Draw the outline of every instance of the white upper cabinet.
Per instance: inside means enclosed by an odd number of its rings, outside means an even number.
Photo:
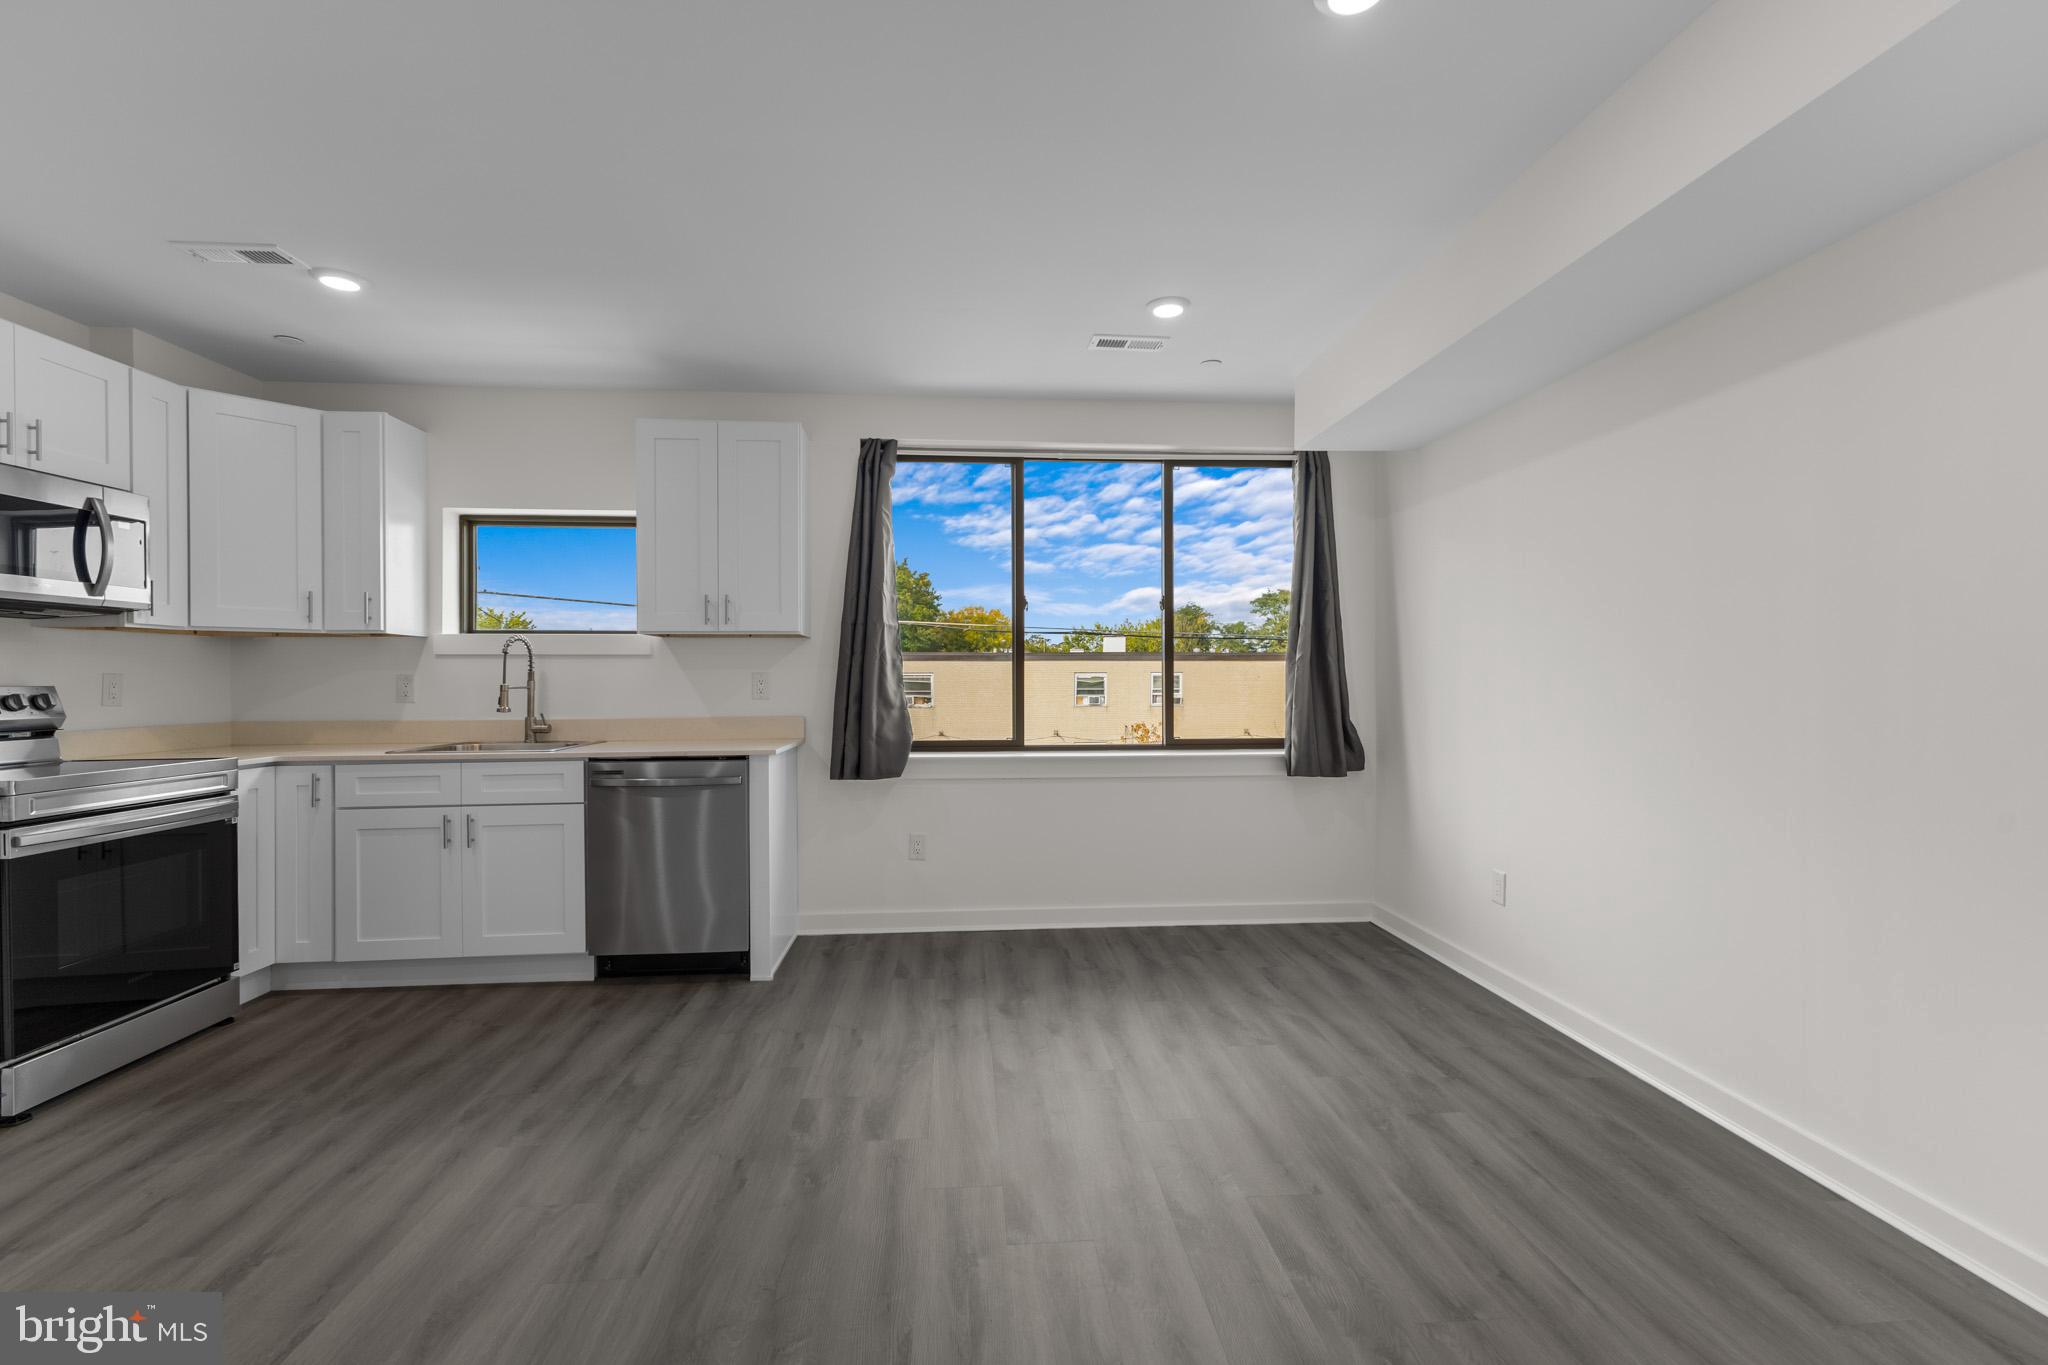
[[[646,634],[804,634],[807,628],[804,492],[805,436],[800,424],[643,419],[636,423],[638,628]]]
[[[189,395],[190,625],[196,629],[304,631],[322,629],[322,503],[321,414],[314,410],[195,389]]]
[[[27,465],[27,459],[21,438],[19,414],[15,410],[14,375],[14,328],[12,324],[0,320],[0,464]]]
[[[182,629],[190,624],[187,553],[188,520],[187,389],[135,370],[131,374],[132,491],[147,498],[149,505],[147,560],[153,610],[133,613],[133,624]]]
[[[12,400],[5,406],[14,414],[7,431],[8,461],[51,474],[125,490],[132,484],[129,367],[84,349],[19,327],[12,329]]]
[[[425,563],[426,559],[425,434],[382,413],[325,413],[321,421],[324,630],[424,636],[426,620]]]
[[[718,594],[718,422],[642,419],[636,425],[636,482],[637,628],[647,634],[718,630],[715,604]]]
[[[720,619],[725,630],[746,633],[805,634],[804,433],[800,425],[785,423],[723,422],[719,423],[719,557]]]

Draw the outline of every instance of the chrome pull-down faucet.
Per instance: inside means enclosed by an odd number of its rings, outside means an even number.
[[[523,728],[523,741],[530,744],[536,742],[540,736],[551,733],[552,727],[544,715],[538,712],[536,680],[533,650],[523,636],[515,635],[507,640],[501,650],[501,680],[498,691],[496,710],[500,715],[511,711],[509,692],[514,688],[508,684],[509,652],[514,643],[526,649],[527,665],[526,681],[520,689],[526,693],[526,709]]]

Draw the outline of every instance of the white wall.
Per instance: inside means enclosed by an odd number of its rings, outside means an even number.
[[[429,432],[428,493],[436,542],[442,507],[631,508],[633,419],[664,416],[803,421],[809,437],[811,638],[656,641],[651,656],[541,658],[542,705],[562,716],[803,714],[812,739],[801,764],[802,899],[808,923],[853,927],[1357,914],[1365,909],[1371,781],[1294,782],[1272,775],[1162,780],[1163,767],[1139,777],[833,784],[824,777],[839,613],[857,444],[865,436],[1014,443],[1059,442],[1200,447],[1288,447],[1291,411],[1284,405],[1028,401],[269,384],[266,397],[324,408],[387,410]],[[255,639],[234,644],[237,719],[484,717],[492,714],[498,659],[440,655],[422,641]],[[1369,634],[1361,584],[1353,669],[1369,706]],[[1362,468],[1341,476],[1350,532],[1364,531]],[[752,702],[747,689],[752,670],[771,673],[771,701]],[[395,703],[397,673],[416,673],[417,703]],[[909,863],[905,835],[930,835],[929,861]],[[1368,565],[1363,541],[1344,546],[1361,575]]]
[[[0,618],[0,683],[55,684],[65,702],[68,729],[91,729],[226,721],[231,719],[231,642],[195,637],[50,627]],[[123,674],[123,704],[119,709],[101,707],[103,673]]]
[[[1844,242],[1468,429],[1387,463],[1389,615],[1381,639],[1379,885],[1389,924],[1575,1027],[2045,1302],[2048,1298],[2048,1109],[2044,833],[2048,833],[2048,460],[2042,457],[2048,414],[2048,147],[2041,147]],[[1508,870],[1509,907],[1490,904],[1488,870]]]

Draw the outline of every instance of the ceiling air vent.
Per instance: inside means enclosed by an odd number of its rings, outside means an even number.
[[[1156,336],[1116,335],[1096,334],[1091,340],[1090,349],[1104,351],[1158,351],[1166,346],[1168,338]]]
[[[272,244],[179,241],[171,243],[199,260],[208,263],[238,265],[242,264],[306,268],[306,263]]]

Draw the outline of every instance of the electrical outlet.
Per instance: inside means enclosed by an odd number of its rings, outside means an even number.
[[[396,684],[396,699],[399,703],[408,704],[415,702],[415,675],[410,673],[402,673],[397,675]]]
[[[1504,870],[1494,869],[1491,873],[1491,897],[1494,904],[1503,907],[1507,905],[1507,875]]]
[[[912,861],[925,861],[927,857],[927,836],[920,833],[913,833],[908,836],[908,858]]]
[[[751,698],[755,701],[767,701],[770,697],[769,673],[762,671],[756,671],[751,674]]]
[[[117,708],[123,706],[124,675],[119,673],[102,673],[102,706],[112,708]]]

